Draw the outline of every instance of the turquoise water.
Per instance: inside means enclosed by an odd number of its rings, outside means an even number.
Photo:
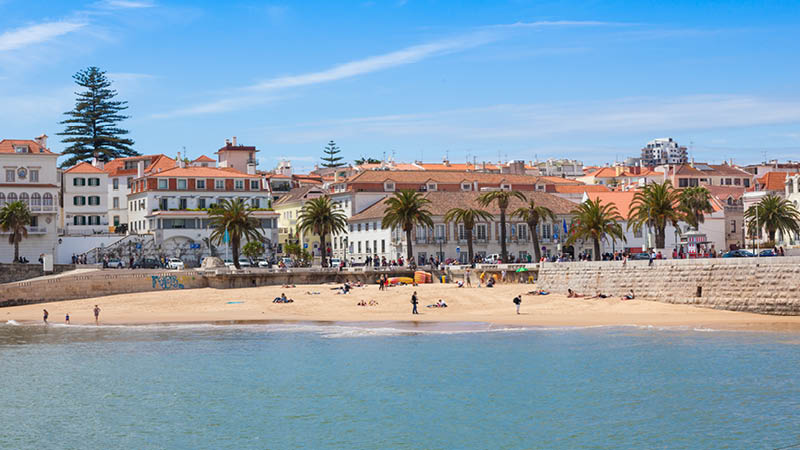
[[[0,448],[71,448],[356,449],[687,448],[771,449],[800,443],[800,334],[738,333],[703,330],[624,328],[497,330],[471,324],[413,327],[401,324],[353,326],[322,324],[207,325],[122,327],[12,325],[0,325]]]

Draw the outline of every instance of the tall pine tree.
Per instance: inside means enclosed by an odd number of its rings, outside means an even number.
[[[341,152],[340,151],[339,147],[337,147],[335,142],[332,139],[324,149],[325,156],[321,158],[323,162],[321,166],[328,168],[340,167],[344,164],[340,162],[343,158],[336,155]]]
[[[114,158],[140,155],[132,148],[134,141],[124,137],[130,132],[117,126],[117,124],[128,117],[119,113],[128,108],[127,102],[114,100],[117,94],[116,90],[110,88],[111,82],[99,68],[93,66],[80,71],[73,76],[77,85],[87,90],[76,93],[76,102],[73,110],[64,113],[68,118],[60,123],[67,126],[60,136],[68,136],[61,141],[70,145],[62,153],[71,157],[62,163],[62,167],[68,167],[80,162],[90,160],[94,155],[107,161]]]

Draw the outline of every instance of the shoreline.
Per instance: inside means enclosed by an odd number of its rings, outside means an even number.
[[[778,316],[721,310],[643,300],[569,298],[555,294],[541,296],[523,295],[522,314],[516,315],[511,300],[514,296],[534,289],[533,285],[501,284],[493,288],[458,288],[452,284],[430,284],[417,286],[401,286],[382,291],[372,285],[355,289],[348,295],[337,295],[330,285],[302,285],[292,288],[276,286],[222,290],[210,288],[129,294],[0,308],[0,323],[4,324],[11,320],[24,324],[42,324],[42,309],[48,309],[51,324],[63,324],[65,314],[70,313],[72,325],[94,325],[91,309],[98,303],[101,309],[100,325],[158,325],[205,324],[218,325],[295,324],[370,326],[392,324],[410,328],[449,327],[466,324],[485,326],[534,328],[639,327],[709,329],[724,331],[766,331],[792,333],[800,333],[800,316]],[[420,315],[412,316],[409,298],[415,290],[420,298]],[[425,308],[440,298],[448,302],[449,308]],[[271,303],[283,293],[296,301],[286,304]],[[361,300],[378,302],[377,306],[356,306]]]

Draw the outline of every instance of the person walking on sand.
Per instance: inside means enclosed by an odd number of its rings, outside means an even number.
[[[513,303],[515,304],[516,308],[516,312],[519,316],[520,312],[520,308],[522,300],[522,295],[519,295],[513,299]]]
[[[469,268],[468,267],[465,271],[464,275],[465,281],[465,285],[471,287],[471,272]]]
[[[44,324],[48,324],[47,320],[49,316],[49,314],[47,310],[45,309],[43,309],[43,318]]]
[[[413,306],[412,310],[412,314],[419,314],[417,308],[419,301],[418,303],[417,293],[415,290],[414,292],[411,299],[411,303]]]
[[[70,324],[70,320],[69,313],[66,313],[65,320],[65,322],[66,324]]]
[[[96,325],[99,323],[99,315],[101,310],[98,305],[95,305],[93,311],[95,319]]]

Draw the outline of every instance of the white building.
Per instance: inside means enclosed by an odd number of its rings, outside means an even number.
[[[58,235],[57,231],[59,190],[58,186],[57,163],[58,154],[51,152],[47,147],[47,135],[42,135],[33,140],[19,140],[5,139],[0,141],[0,166],[2,166],[2,182],[0,182],[0,208],[11,202],[20,201],[28,205],[33,215],[33,219],[28,229],[28,235],[20,244],[20,256],[36,262],[41,254],[56,254]],[[13,247],[8,242],[8,233],[0,232],[0,262],[11,262],[14,254]]]
[[[224,245],[212,249],[206,240],[212,231],[209,224],[208,209],[223,199],[243,199],[253,210],[251,215],[259,221],[269,255],[278,239],[277,213],[267,209],[271,201],[268,190],[259,175],[242,173],[234,170],[206,167],[187,167],[180,159],[173,168],[153,173],[134,179],[132,190],[128,198],[129,233],[154,235],[156,245],[172,249],[170,256],[196,259],[189,264],[197,264],[200,258],[214,252],[225,252]]]
[[[572,178],[584,176],[583,163],[582,161],[568,159],[549,159],[542,162],[536,161],[533,166],[538,169],[538,175],[544,176],[563,177]]]
[[[161,170],[165,170],[175,166],[175,160],[162,154],[155,154],[115,159],[104,164],[102,168],[108,174],[107,189],[107,203],[108,207],[107,222],[110,226],[115,228],[119,226],[128,224],[128,210],[127,197],[134,179]],[[215,161],[205,157],[209,161],[201,161],[212,165]]]
[[[81,235],[107,233],[109,229],[108,214],[108,174],[96,165],[100,165],[95,158],[94,165],[86,162],[82,162],[63,172],[62,177],[63,215],[62,213],[64,235]]]
[[[687,147],[680,146],[671,138],[658,138],[649,142],[641,151],[641,160],[644,165],[650,167],[661,165],[675,165],[688,163]]]

